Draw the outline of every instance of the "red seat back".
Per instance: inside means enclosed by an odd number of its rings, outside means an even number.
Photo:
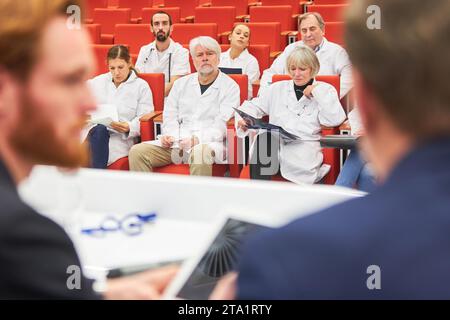
[[[292,6],[254,6],[249,8],[251,22],[279,22],[280,24],[281,32],[286,31],[297,31],[296,20],[292,16]]]
[[[155,111],[163,111],[164,105],[164,100],[165,84],[164,73],[139,73],[139,77],[146,81],[149,85],[152,91],[154,108]]]
[[[101,34],[114,34],[116,24],[130,24],[131,13],[130,9],[126,9],[122,8],[121,9],[111,8],[102,9],[96,8],[94,11],[94,23],[97,23],[101,25]]]
[[[249,1],[247,0],[212,0],[210,1],[212,7],[221,6],[234,6],[236,9],[236,14],[237,16],[246,15],[248,14],[248,5]],[[257,1],[253,1],[251,2],[255,2]]]
[[[131,18],[141,18],[142,16],[142,8],[154,5],[152,0],[118,0],[118,7],[121,8],[130,8],[131,10]]]
[[[175,23],[179,23],[180,21],[180,8],[178,7],[166,7],[162,8],[154,7],[150,7],[146,8],[142,8],[142,14],[141,12],[142,18],[142,23],[145,24],[150,24],[151,22],[151,18],[156,12],[163,11],[170,15],[173,24]]]
[[[251,36],[250,40],[252,44],[259,44],[270,45],[270,52],[276,51],[280,51],[284,49],[281,46],[281,27],[279,22],[263,22],[259,23],[244,23],[249,27],[251,31]]]
[[[301,6],[300,7],[300,2],[303,2],[299,0],[261,0],[262,6],[275,6],[286,5],[290,5],[292,9],[292,14],[299,14],[303,12],[303,10]]]
[[[195,23],[216,23],[218,27],[218,33],[220,34],[227,31],[231,31],[233,27],[235,20],[236,15],[236,11],[235,7],[226,6],[224,7],[199,7],[195,8]]]
[[[128,44],[130,50],[130,54],[135,55],[139,53],[141,47],[150,43],[154,40],[154,36],[150,29],[150,24],[117,24],[115,27],[115,31],[114,44]]]
[[[217,24],[213,23],[206,23],[184,24],[174,24],[173,27],[172,39],[177,42],[184,44],[189,44],[190,40],[196,37],[201,36],[209,36],[217,40]]]
[[[200,5],[198,0],[164,0],[164,7],[179,7],[180,9],[181,17],[184,18],[188,16],[194,16],[196,7]]]
[[[319,12],[326,23],[331,22],[340,22],[344,21],[344,12],[348,7],[349,6],[345,4],[329,5],[319,5],[313,4],[315,5],[309,5],[307,8],[308,12]]]
[[[101,42],[101,28],[100,24],[85,24],[85,26],[87,30],[90,35],[91,39],[91,43],[96,44],[100,44]]]

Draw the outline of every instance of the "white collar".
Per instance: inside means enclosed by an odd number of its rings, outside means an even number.
[[[241,53],[237,58],[233,59],[232,59],[230,54],[231,52],[231,48],[230,48],[225,52],[228,58],[233,61],[234,60],[243,60],[245,59],[250,55],[247,48],[245,49]]]

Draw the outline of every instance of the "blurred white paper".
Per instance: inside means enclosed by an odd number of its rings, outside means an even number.
[[[116,106],[112,104],[99,104],[96,110],[91,113],[90,112],[91,119],[89,120],[89,124],[101,124],[109,128],[111,128],[111,122],[116,121],[117,123],[118,119],[118,114]]]

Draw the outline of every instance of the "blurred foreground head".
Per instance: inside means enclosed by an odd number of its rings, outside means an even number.
[[[1,0],[0,5],[0,132],[0,151],[3,157],[7,154],[12,154],[31,165],[36,164],[48,164],[71,167],[79,166],[86,161],[87,154],[80,142],[80,131],[84,124],[86,113],[94,108],[93,98],[85,82],[92,74],[94,60],[89,46],[89,38],[86,32],[73,24],[72,13],[78,11],[69,11],[74,5],[81,9],[79,1],[55,0]]]

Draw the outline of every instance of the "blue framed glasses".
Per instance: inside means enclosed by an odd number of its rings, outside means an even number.
[[[103,237],[108,233],[121,231],[127,235],[131,236],[135,236],[141,234],[143,230],[143,226],[146,224],[151,223],[156,219],[157,214],[152,212],[153,213],[135,213],[129,214],[122,218],[118,219],[112,216],[108,216],[101,222],[99,227],[95,228],[85,228],[81,230],[82,234],[88,235],[96,237]]]

